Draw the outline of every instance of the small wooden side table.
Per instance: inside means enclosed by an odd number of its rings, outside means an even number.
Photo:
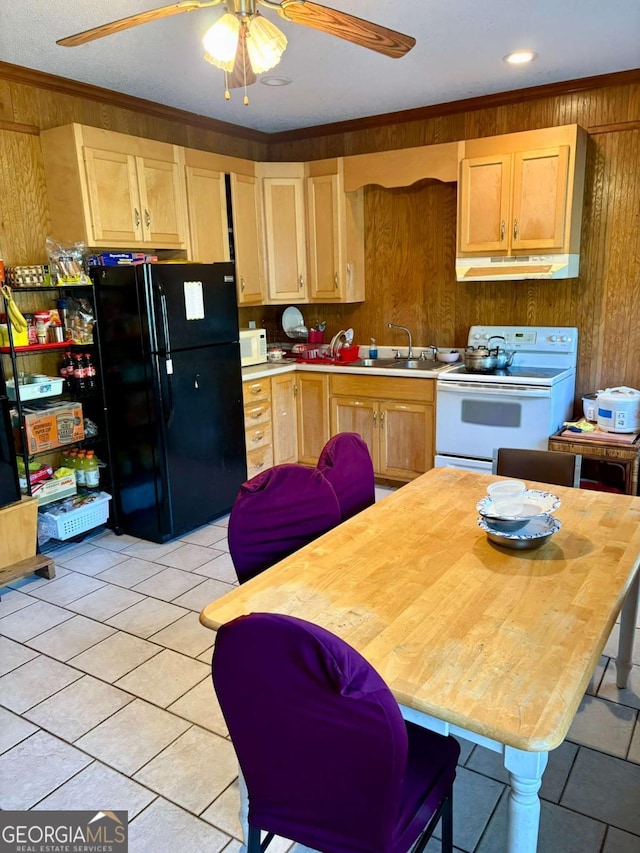
[[[586,439],[577,433],[569,435],[555,434],[548,439],[548,450],[568,452],[582,455],[583,459],[591,459],[595,461],[613,463],[622,467],[624,471],[625,493],[634,496],[638,495],[638,489],[640,462],[640,437],[632,444],[623,444],[605,439]]]

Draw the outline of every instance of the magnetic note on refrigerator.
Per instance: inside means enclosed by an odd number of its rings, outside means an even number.
[[[195,320],[204,319],[205,316],[204,309],[203,286],[201,281],[184,281],[185,308],[186,320]]]

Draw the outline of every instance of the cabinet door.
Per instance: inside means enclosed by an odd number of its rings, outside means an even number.
[[[340,190],[337,174],[307,178],[308,239],[309,261],[308,275],[309,283],[309,295],[312,300],[338,301],[344,299],[344,277],[347,270],[343,270],[341,246],[343,228],[341,220],[340,201]]]
[[[335,396],[331,398],[330,404],[331,412],[331,435],[343,432],[356,432],[361,436],[368,446],[373,462],[374,471],[378,473],[380,464],[379,447],[379,436],[381,424],[377,402],[372,399]]]
[[[296,376],[298,391],[298,435],[299,461],[311,465],[315,465],[324,446],[329,438],[329,415],[328,396],[329,378],[327,374],[298,372]]]
[[[268,293],[270,302],[294,301],[299,303],[306,300],[306,230],[304,212],[304,186],[302,178],[291,177],[287,178],[263,178],[267,264]]]
[[[185,248],[187,241],[182,183],[179,164],[143,157],[136,157],[136,164],[142,209],[142,220],[144,239],[150,246],[161,248]]]
[[[224,172],[186,166],[185,170],[189,227],[192,260],[204,263],[210,263],[230,260],[229,236],[227,212],[227,204]]]
[[[135,158],[128,154],[84,147],[84,158],[90,209],[90,224],[95,242],[100,245],[108,242],[120,243],[126,241],[133,245],[140,245],[143,240],[142,217],[142,208],[139,197]]]
[[[506,251],[508,247],[511,154],[466,159],[462,161],[459,191],[458,232],[458,250],[464,252],[482,252],[488,254],[494,252]]]
[[[294,463],[298,461],[297,414],[296,401],[296,376],[293,372],[278,376],[272,377],[272,419],[274,464],[287,463]]]
[[[260,216],[260,205],[259,182],[252,176],[231,173],[231,184],[235,256],[237,277],[238,305],[247,305],[261,303],[263,299],[264,278],[261,243],[262,239],[262,230]]]
[[[550,250],[562,249],[564,241],[568,181],[569,145],[538,151],[517,152],[514,156],[512,221],[511,245],[513,249]]]
[[[379,473],[390,478],[408,480],[413,479],[433,467],[433,406],[422,404],[384,401],[379,403],[380,409],[379,417],[380,459]]]

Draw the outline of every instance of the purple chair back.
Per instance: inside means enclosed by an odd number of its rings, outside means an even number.
[[[381,677],[362,656],[342,640],[318,626],[296,618],[277,614],[255,613],[223,625],[218,631],[213,658],[213,682],[249,791],[249,824],[294,840],[319,851],[339,851],[343,853],[379,853],[393,849],[398,820],[404,823],[400,802],[408,752],[407,729],[395,699]]]
[[[375,485],[373,464],[367,445],[358,433],[349,432],[335,435],[325,445],[320,455],[317,467],[331,484],[335,491],[340,505],[342,521],[358,513],[375,502]]]
[[[340,523],[341,515],[337,497],[330,483],[315,469],[295,464],[282,464],[262,472],[242,485],[230,514],[228,533],[229,548],[239,581],[243,583]]]

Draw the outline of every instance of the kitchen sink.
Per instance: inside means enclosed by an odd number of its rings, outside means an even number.
[[[429,370],[441,370],[449,365],[436,360],[424,359],[413,359],[379,358],[375,359],[369,358],[365,358],[353,363],[354,366],[361,367],[372,367],[390,369]]]
[[[364,367],[390,367],[397,366],[400,361],[399,359],[391,358],[365,358],[360,360],[353,362],[353,366]]]

